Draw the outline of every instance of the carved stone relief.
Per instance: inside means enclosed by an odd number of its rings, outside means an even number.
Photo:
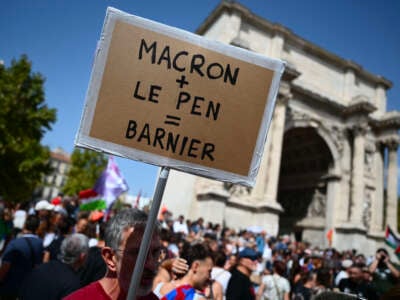
[[[307,212],[307,217],[325,217],[326,213],[326,195],[318,188],[316,188],[312,197],[312,199]]]
[[[330,136],[331,136],[335,145],[337,149],[340,154],[343,154],[345,136],[343,129],[342,129],[335,125],[332,125],[329,129]]]
[[[364,160],[365,166],[365,171],[369,174],[371,174],[373,172],[373,168],[374,156],[372,152],[368,151],[366,151],[365,154],[365,162]]]
[[[250,187],[246,187],[238,184],[226,183],[224,183],[224,189],[229,192],[230,195],[233,196],[240,198],[246,196],[250,195],[251,191],[251,189]]]
[[[365,194],[365,198],[364,199],[363,204],[362,221],[364,226],[368,229],[369,229],[371,221],[371,208],[372,198],[371,191],[369,190],[367,190]]]

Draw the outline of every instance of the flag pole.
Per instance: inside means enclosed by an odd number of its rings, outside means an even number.
[[[128,300],[136,300],[136,292],[140,283],[142,274],[143,273],[144,265],[147,255],[151,241],[157,219],[158,212],[160,207],[162,198],[166,184],[169,174],[169,167],[161,167],[161,169],[154,194],[152,203],[142,241],[131,280],[129,289],[127,297]]]

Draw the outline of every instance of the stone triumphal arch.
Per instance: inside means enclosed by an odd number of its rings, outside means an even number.
[[[272,234],[293,233],[297,239],[307,240],[316,245],[327,246],[326,232],[333,229],[333,246],[339,249],[356,248],[371,252],[383,243],[385,226],[397,229],[397,149],[399,142],[400,113],[396,111],[386,112],[386,91],[393,84],[385,78],[372,74],[354,62],[339,57],[298,36],[287,28],[259,17],[238,3],[222,2],[198,28],[197,33],[207,37],[286,61],[287,67],[283,75],[271,126],[256,183],[253,189],[172,171],[168,180],[163,202],[175,215],[183,214],[192,220],[202,216],[207,221],[215,222],[238,229],[259,225]]]

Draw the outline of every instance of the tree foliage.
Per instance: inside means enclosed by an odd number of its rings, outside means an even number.
[[[24,201],[30,198],[35,187],[41,182],[43,175],[51,171],[49,164],[49,158],[50,152],[48,148],[41,145],[40,142],[46,131],[51,129],[51,125],[56,121],[56,110],[50,108],[45,104],[44,79],[41,74],[32,72],[31,63],[25,55],[18,60],[12,60],[10,68],[0,64],[0,101],[1,105],[0,114],[0,195],[4,200],[16,202]]]
[[[107,159],[103,153],[96,152],[91,150],[75,148],[71,156],[71,167],[68,173],[67,180],[63,188],[63,193],[67,195],[76,195],[81,191],[93,187],[97,180],[99,178],[107,163]]]

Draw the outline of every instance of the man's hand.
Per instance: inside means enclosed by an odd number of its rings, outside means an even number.
[[[182,275],[187,273],[189,267],[186,260],[182,258],[177,258],[173,261],[171,270],[174,274],[178,275]]]

